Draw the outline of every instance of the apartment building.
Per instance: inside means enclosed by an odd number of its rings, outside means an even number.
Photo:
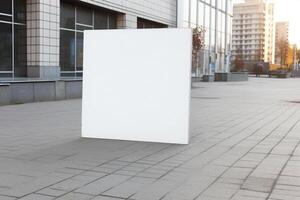
[[[232,59],[239,57],[243,59],[246,63],[251,64],[261,61],[272,63],[274,63],[275,45],[275,34],[274,11],[274,4],[269,2],[268,0],[245,0],[245,2],[243,3],[234,4],[233,9],[233,18],[232,55]]]

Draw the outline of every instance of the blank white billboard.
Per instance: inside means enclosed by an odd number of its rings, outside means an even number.
[[[187,144],[189,140],[189,110],[190,104],[192,33],[190,29],[138,29],[126,30],[90,30],[84,32],[84,58],[82,124],[82,137],[155,142]]]

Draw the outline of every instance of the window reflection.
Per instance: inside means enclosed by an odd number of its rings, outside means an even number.
[[[78,23],[88,25],[92,25],[92,18],[93,13],[92,9],[84,7],[77,7],[77,12],[76,10],[77,16],[77,22],[75,23]]]
[[[75,32],[72,31],[62,30],[60,32],[60,66],[62,71],[75,71]]]
[[[231,59],[226,59],[226,56],[230,55],[231,43],[231,31],[232,9],[232,0],[186,0],[184,4],[184,14],[183,12],[184,20],[184,25],[193,28],[195,27],[195,22],[197,27],[204,26],[205,32],[204,41],[205,45],[199,56],[200,56],[202,62],[198,65],[195,73],[193,70],[193,75],[200,76],[204,74],[209,74],[213,71],[210,66],[215,66],[214,68],[218,71],[225,71],[226,63]],[[194,19],[197,15],[197,20]]]
[[[12,0],[1,0],[0,3],[0,13],[11,14],[12,14]]]
[[[75,6],[71,4],[63,3],[62,1],[61,5],[60,20],[60,27],[65,28],[74,29],[75,27]]]
[[[60,41],[60,58],[61,76],[82,76],[83,64],[83,30],[100,29],[112,29],[116,28],[117,22],[117,17],[115,13],[100,9],[94,9],[89,7],[62,2],[61,5],[61,13],[60,34],[61,32]]]
[[[22,0],[14,0],[14,21],[20,23],[26,23],[26,1]]]
[[[27,67],[26,69],[27,63],[27,45],[26,30],[26,26],[20,25],[15,25],[14,28],[15,33],[14,34],[14,58],[14,68],[15,74],[13,74],[17,77],[25,77],[27,74]]]
[[[83,70],[83,33],[77,33],[76,36],[76,52],[77,50],[76,55],[76,60],[77,62],[76,61],[77,67],[76,65],[76,70],[80,70],[79,71]]]
[[[1,0],[0,3],[0,77],[22,77],[26,76],[27,72],[26,63],[27,59],[27,55],[26,53],[27,49],[26,44],[26,1],[22,0],[5,0]]]
[[[163,24],[148,20],[142,18],[138,18],[137,21],[137,28],[141,29],[146,28],[144,29],[149,28],[167,28],[167,26]]]
[[[12,69],[12,24],[0,23],[0,64],[0,70],[3,71],[11,71]]]

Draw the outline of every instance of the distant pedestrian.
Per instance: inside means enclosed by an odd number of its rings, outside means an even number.
[[[256,64],[255,67],[255,71],[256,77],[260,77],[261,73],[262,75],[264,65],[262,64],[264,63],[260,62]]]

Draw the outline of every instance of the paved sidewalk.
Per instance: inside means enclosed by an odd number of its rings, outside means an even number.
[[[191,121],[192,137],[190,145],[175,145],[122,141],[115,141],[80,138],[80,100],[38,103],[0,107],[0,200],[12,200],[16,199],[27,200],[116,200],[120,199],[141,200],[234,200],[291,200],[300,199],[300,79],[252,79],[245,83],[196,83],[192,92]]]

